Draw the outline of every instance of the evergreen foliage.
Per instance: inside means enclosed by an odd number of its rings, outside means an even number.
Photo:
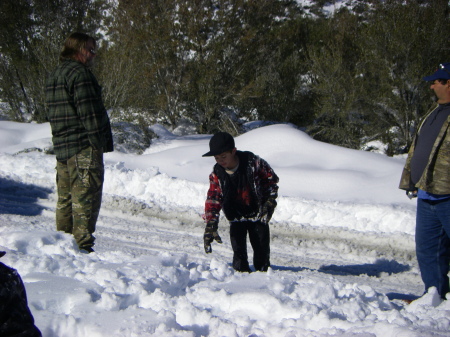
[[[316,1],[304,8],[299,0],[120,0],[116,1],[98,0],[1,0],[0,5],[0,101],[7,103],[9,118],[18,121],[45,121],[44,84],[47,74],[56,66],[63,41],[72,31],[83,31],[98,38],[99,51],[95,71],[103,88],[105,103],[115,121],[138,123],[144,125],[157,122],[173,129],[186,120],[195,125],[199,133],[212,133],[222,129],[236,135],[242,132],[242,121],[259,119],[268,121],[287,122],[303,127],[316,139],[351,148],[360,148],[367,141],[380,140],[387,144],[389,155],[404,152],[410,144],[415,128],[431,102],[430,88],[421,78],[432,73],[440,62],[450,62],[447,33],[449,29],[449,3],[445,0],[420,0],[356,1],[354,6],[341,7],[330,15],[323,10],[328,1]]]

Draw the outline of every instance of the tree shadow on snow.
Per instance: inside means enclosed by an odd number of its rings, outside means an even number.
[[[389,260],[381,259],[372,264],[350,265],[339,266],[335,265],[321,266],[318,271],[334,275],[367,275],[373,277],[381,277],[383,273],[390,275],[404,272],[408,271],[412,268],[410,266],[401,264],[393,260]]]
[[[340,266],[336,265],[332,265],[322,266],[316,271],[338,276],[352,275],[357,276],[362,275],[366,275],[374,277],[380,277],[384,274],[390,275],[408,271],[412,268],[410,266],[401,264],[393,260],[389,261],[384,259],[381,259],[372,264],[352,265],[344,265]],[[413,294],[408,294],[391,292],[386,294],[389,300],[401,300],[407,303],[409,303],[421,297]],[[286,270],[296,272],[307,270],[313,270],[305,267],[293,267],[273,266],[270,267],[275,270]]]
[[[352,275],[356,276],[361,275],[365,275],[379,277],[383,274],[395,274],[405,272],[410,270],[412,268],[410,266],[401,264],[393,260],[389,261],[384,259],[381,259],[372,264],[350,265],[324,265],[320,267],[317,271],[333,275],[338,275],[343,276],[348,275]],[[290,271],[297,272],[305,270],[309,270],[309,268],[301,267],[293,267],[273,266],[272,264],[271,268],[275,270],[286,270]]]
[[[405,303],[409,303],[421,297],[416,295],[410,294],[405,294],[392,292],[390,293],[386,293],[386,295],[390,301],[395,300],[401,300],[407,302]]]
[[[43,199],[48,198],[48,194],[53,193],[51,189],[41,187],[36,185],[23,183],[0,177],[0,214],[11,214],[27,216],[40,215],[44,208],[37,204],[38,199]]]

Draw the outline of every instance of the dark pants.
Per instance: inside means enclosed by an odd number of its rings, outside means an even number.
[[[248,232],[251,245],[253,249],[253,260],[255,271],[266,271],[270,265],[270,236],[269,225],[262,223],[259,221],[254,222],[250,221],[245,221],[241,222],[230,222],[230,239],[234,254],[233,259],[233,268],[238,271],[245,272],[251,272],[248,261],[247,249],[247,245],[246,241]]]
[[[90,249],[94,244],[95,237],[93,236],[101,204],[104,175],[103,154],[89,147],[71,158],[66,162],[57,161],[57,179],[58,199],[56,213],[56,225],[58,230],[73,234],[76,241],[80,249]]]
[[[424,282],[426,291],[431,287],[436,287],[441,297],[445,298],[446,293],[450,292],[449,285],[449,277],[448,277],[450,258],[450,199],[446,199],[439,201],[431,201],[422,199],[418,199],[417,204],[416,231],[415,237],[416,243],[416,253],[423,282]]]
[[[35,337],[42,337],[40,330],[35,326],[33,317],[28,305],[26,291],[21,278],[17,271],[1,263],[0,264],[0,336],[12,336]]]

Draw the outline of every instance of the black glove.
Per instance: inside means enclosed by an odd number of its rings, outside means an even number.
[[[219,235],[218,234],[218,226],[217,222],[210,222],[206,225],[205,229],[204,238],[204,245],[205,251],[206,253],[210,253],[212,252],[211,243],[215,240],[219,243],[223,243]]]
[[[263,205],[261,208],[260,214],[259,218],[262,223],[268,224],[273,214],[274,210],[277,205],[277,203],[275,199],[268,199]]]

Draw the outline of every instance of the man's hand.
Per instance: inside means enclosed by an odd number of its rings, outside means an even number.
[[[277,203],[275,199],[268,199],[263,205],[261,208],[261,210],[259,218],[262,223],[268,224],[272,216]]]
[[[205,251],[206,253],[210,253],[212,252],[211,243],[215,240],[219,243],[223,243],[219,235],[218,234],[218,226],[217,222],[210,222],[206,225],[205,229],[204,238],[204,245]]]
[[[416,190],[409,190],[405,192],[407,193],[406,194],[410,200],[411,199],[416,198],[417,196],[418,191]]]

